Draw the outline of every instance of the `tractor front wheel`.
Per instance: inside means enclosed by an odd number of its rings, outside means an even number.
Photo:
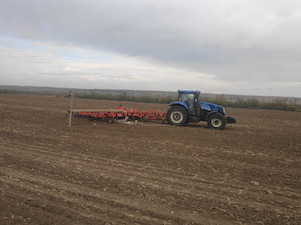
[[[223,130],[225,128],[226,124],[226,120],[225,116],[219,113],[215,113],[211,115],[210,115],[208,119],[208,123],[209,127],[214,129]]]
[[[172,106],[168,111],[166,115],[167,120],[169,125],[173,125],[180,126],[186,125],[188,122],[188,114],[187,110],[180,106]]]

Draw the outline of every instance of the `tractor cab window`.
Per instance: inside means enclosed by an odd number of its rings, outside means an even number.
[[[189,101],[193,101],[195,96],[196,95],[192,94],[182,93],[181,95],[180,93],[179,100],[180,101],[181,101],[185,102],[191,100]]]
[[[179,97],[179,101],[185,102],[187,105],[190,111],[191,109],[193,112],[194,108],[195,94],[185,93],[181,93]]]

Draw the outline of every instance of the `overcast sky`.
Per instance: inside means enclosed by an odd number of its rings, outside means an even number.
[[[301,0],[295,0],[93,0],[0,0],[0,85],[22,85],[81,88],[154,90],[173,91],[180,89],[198,90],[209,93],[301,97]]]

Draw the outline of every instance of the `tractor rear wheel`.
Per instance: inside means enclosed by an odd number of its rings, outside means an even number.
[[[166,117],[169,125],[173,125],[180,126],[186,125],[188,122],[188,114],[187,110],[180,106],[172,106],[167,112]]]
[[[225,116],[219,113],[215,113],[211,115],[210,115],[208,119],[208,123],[209,127],[214,129],[223,130],[225,128],[226,124],[226,120]]]

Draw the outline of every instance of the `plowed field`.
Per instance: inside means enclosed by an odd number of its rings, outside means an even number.
[[[60,97],[25,95],[0,94],[0,224],[134,224],[296,224],[301,224],[301,113],[269,110],[241,109],[227,108],[228,115],[237,118],[237,124],[229,125],[222,131],[208,129],[206,123],[195,124],[184,127],[173,127],[157,122],[119,123],[110,123],[103,121],[94,122],[83,119],[73,119],[72,128],[67,128],[68,120],[65,115],[69,105],[69,99]],[[104,108],[117,107],[121,104],[138,109],[147,109],[151,107],[161,111],[167,111],[167,105],[109,101],[75,99],[74,108]]]

